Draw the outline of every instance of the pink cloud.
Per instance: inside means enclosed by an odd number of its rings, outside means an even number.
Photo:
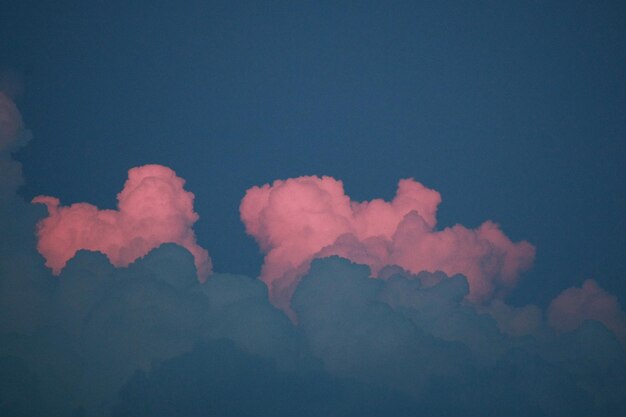
[[[626,315],[621,309],[616,297],[611,295],[597,285],[594,280],[588,279],[583,284],[581,288],[569,288],[564,291],[551,302],[548,311],[548,323],[559,332],[574,330],[587,320],[594,320],[602,323],[615,334],[624,346],[626,346]]]
[[[77,203],[67,207],[60,206],[59,200],[53,197],[39,196],[33,199],[33,203],[41,203],[47,205],[49,216],[39,222],[37,229],[38,241],[37,249],[46,258],[46,266],[50,267],[55,274],[59,274],[69,260],[81,249],[103,252],[115,266],[124,267],[164,243],[176,243],[187,249],[194,257],[199,280],[204,281],[211,272],[211,261],[207,251],[198,245],[192,226],[200,217],[193,210],[194,195],[183,188],[185,181],[177,176],[173,170],[159,165],[146,165],[129,170],[128,177],[123,189],[118,195],[118,210],[100,210],[89,203]]]
[[[276,181],[271,185],[250,188],[241,202],[240,213],[248,233],[255,238],[266,255],[261,277],[268,285],[273,302],[284,308],[288,308],[290,298],[299,278],[307,271],[312,258],[337,255],[371,266],[374,276],[386,265],[398,265],[412,272],[440,270],[449,275],[460,273],[468,277],[470,288],[470,300],[481,302],[503,293],[514,286],[521,271],[529,267],[534,259],[535,248],[527,242],[514,243],[506,237],[495,223],[488,221],[475,230],[458,225],[438,231],[436,227],[436,212],[441,200],[440,194],[411,179],[400,180],[395,198],[389,202],[379,199],[363,202],[351,201],[344,191],[342,182],[330,177],[317,177],[311,176]]]

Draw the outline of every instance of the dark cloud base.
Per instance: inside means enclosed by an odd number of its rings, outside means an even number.
[[[376,386],[363,384],[347,379],[334,378],[320,371],[304,371],[280,372],[270,361],[245,353],[227,341],[218,341],[198,346],[191,352],[165,362],[149,373],[137,372],[121,390],[119,402],[114,408],[112,415],[118,417],[162,416],[183,415],[191,417],[196,416],[323,416],[330,415],[353,416],[377,416],[384,415],[411,416],[423,411],[408,396]]]
[[[371,280],[369,268],[337,257],[316,260],[295,291],[292,307],[299,321],[294,324],[268,301],[268,290],[261,281],[244,276],[215,273],[205,284],[198,283],[192,255],[174,244],[163,245],[126,268],[114,268],[101,253],[80,251],[57,278],[51,275],[34,249],[32,231],[43,210],[14,198],[10,209],[17,217],[2,216],[2,229],[11,233],[3,240],[0,261],[0,416],[246,416],[455,415],[560,416],[623,415],[626,410],[626,355],[614,335],[598,322],[588,322],[573,332],[557,335],[543,322],[526,335],[514,338],[501,331],[493,313],[480,312],[463,300],[469,289],[465,277],[423,273],[413,276],[396,267],[385,270],[386,279]]]

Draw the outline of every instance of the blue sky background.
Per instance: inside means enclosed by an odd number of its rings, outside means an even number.
[[[398,178],[412,177],[443,194],[439,227],[460,223],[473,228],[488,219],[496,220],[513,240],[526,239],[537,246],[537,260],[509,300],[515,304],[536,303],[544,306],[560,291],[591,277],[626,304],[626,43],[626,6],[621,2],[558,1],[554,2],[343,2],[185,2],[46,2],[4,1],[0,15],[0,63],[23,74],[25,92],[16,100],[35,139],[15,156],[23,163],[26,182],[20,193],[28,199],[41,193],[59,196],[64,204],[83,201],[112,209],[130,167],[154,162],[172,167],[196,196],[196,210],[201,217],[195,228],[201,245],[210,251],[216,270],[257,275],[263,258],[239,220],[238,205],[247,188],[277,179],[310,174],[331,175],[342,180],[352,199],[392,198]]]

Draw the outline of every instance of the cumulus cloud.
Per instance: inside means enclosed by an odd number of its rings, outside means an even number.
[[[38,387],[39,381],[37,377],[20,358],[9,356],[2,356],[0,359],[0,388],[0,415],[7,416],[28,416],[43,415],[45,411]]]
[[[115,268],[102,253],[80,250],[55,279],[44,269],[37,277],[50,285],[39,287],[40,297],[28,297],[30,308],[44,313],[37,326],[19,327],[0,334],[0,364],[17,367],[10,380],[24,386],[24,392],[1,394],[15,402],[12,408],[33,416],[42,409],[49,415],[203,415],[209,401],[214,415],[255,415],[266,409],[265,415],[384,415],[387,411],[395,415],[528,415],[617,415],[626,408],[620,395],[626,385],[619,366],[625,355],[606,328],[587,323],[570,333],[515,337],[500,332],[496,321],[467,304],[468,282],[462,275],[449,277],[440,272],[412,274],[395,266],[384,269],[385,279],[372,280],[370,268],[338,257],[315,259],[296,289],[292,305],[300,320],[297,326],[270,303],[266,286],[251,277],[217,273],[204,283],[197,281],[193,256],[179,245],[165,244],[125,268]],[[26,298],[7,287],[22,305]],[[6,280],[6,268],[0,268],[0,280]],[[37,385],[21,384],[23,380],[37,381]],[[5,316],[5,306],[0,305],[0,317]]]
[[[459,275],[443,279],[427,273],[410,276],[397,271],[385,280],[372,280],[368,268],[336,257],[315,260],[297,287],[291,303],[299,318],[297,326],[302,339],[315,357],[321,358],[324,370],[335,376],[349,376],[363,382],[383,381],[386,386],[401,390],[423,406],[422,415],[534,415],[554,416],[617,415],[625,410],[626,404],[620,395],[626,387],[624,351],[604,327],[593,321],[573,331],[560,334],[531,332],[519,337],[499,331],[499,323],[489,315],[478,311],[463,299],[468,290],[467,280]],[[534,308],[517,313],[535,317]]]
[[[30,133],[24,126],[21,114],[12,99],[2,90],[5,86],[1,85],[4,78],[0,73],[0,198],[0,206],[7,202],[12,197],[15,192],[23,183],[22,172],[20,163],[12,159],[11,153],[15,151],[27,143],[30,138]]]
[[[582,284],[581,288],[570,288],[565,290],[551,302],[548,311],[548,320],[551,326],[560,331],[571,331],[579,327],[585,320],[594,320],[602,323],[618,337],[622,344],[626,347],[626,315],[620,306],[615,296],[611,295],[601,288],[594,280],[588,279]]]
[[[269,360],[244,352],[224,340],[199,346],[191,352],[169,360],[149,372],[138,372],[122,389],[119,402],[115,407],[112,415],[116,417],[162,417],[180,415],[187,417],[214,416],[304,416],[379,416],[383,415],[408,416],[420,415],[421,410],[414,401],[396,392],[382,391],[379,387],[356,383],[350,380],[333,378],[326,374],[311,371],[291,372],[279,371]]]
[[[67,207],[61,206],[57,198],[45,196],[34,197],[33,203],[45,204],[50,215],[37,225],[38,244],[37,248],[46,259],[46,264],[57,275],[77,251],[83,249],[103,252],[115,266],[126,266],[163,243],[176,243],[186,248],[194,255],[198,278],[204,281],[211,272],[211,261],[207,251],[198,245],[192,227],[199,217],[193,208],[194,195],[183,188],[185,181],[176,175],[174,171],[161,165],[146,165],[129,170],[128,177],[123,189],[118,195],[118,210],[100,210],[89,203],[77,203]]]
[[[12,316],[14,322],[10,328],[0,328],[0,359],[23,361],[27,370],[37,376],[38,385],[17,402],[16,410],[26,407],[36,387],[49,416],[68,416],[82,408],[91,416],[106,416],[117,399],[118,390],[138,370],[147,371],[160,362],[192,350],[197,343],[211,343],[217,339],[227,339],[237,349],[256,354],[275,362],[280,369],[293,368],[298,356],[295,329],[287,317],[269,303],[265,286],[257,279],[226,274],[216,274],[204,284],[197,280],[193,257],[186,249],[174,244],[164,244],[125,268],[115,268],[103,253],[80,250],[67,264],[56,279],[45,273],[35,276],[49,284],[31,293],[21,293],[14,288],[6,289],[15,304],[27,305],[29,310],[37,310],[41,318],[32,326],[28,317]],[[12,280],[0,258],[0,282]],[[4,317],[13,306],[0,303],[0,317]],[[31,271],[22,271],[22,278]]]
[[[398,312],[384,298],[384,293],[389,287],[386,281],[369,279],[370,272],[367,266],[354,264],[342,258],[333,257],[314,261],[310,270],[301,281],[293,297],[292,306],[298,317],[298,326],[304,340],[314,355],[322,360],[325,370],[340,377],[355,377],[363,382],[372,383],[383,380],[395,388],[414,395],[422,394],[429,381],[436,376],[443,378],[464,373],[471,360],[470,350],[465,347],[435,337],[408,317]]]
[[[14,72],[7,69],[0,68],[0,198],[0,207],[10,199],[23,182],[22,175],[22,165],[13,159],[11,155],[15,151],[26,144],[30,138],[31,134],[24,126],[21,113],[13,101],[12,97],[16,94],[18,89],[14,80],[17,76]]]
[[[13,153],[29,141],[30,133],[25,127],[20,112],[9,93],[16,92],[10,88],[15,84],[0,70],[0,313],[0,333],[34,331],[42,324],[47,304],[46,290],[49,284],[42,276],[46,275],[37,259],[33,230],[33,226],[41,214],[40,210],[26,203],[16,192],[23,183],[21,163],[13,159]]]
[[[15,69],[5,65],[0,65],[0,92],[2,92],[7,96],[14,100],[18,97],[22,95],[24,84],[22,75]]]
[[[250,188],[241,202],[240,213],[248,233],[255,238],[266,255],[261,277],[269,285],[271,298],[277,305],[286,308],[299,278],[306,272],[313,258],[338,255],[369,266],[375,276],[385,265],[398,265],[414,273],[422,271],[442,271],[448,275],[463,274],[468,278],[470,289],[468,299],[481,303],[514,287],[521,272],[530,266],[534,258],[535,248],[525,241],[513,243],[494,222],[488,221],[474,230],[458,225],[440,230],[436,230],[436,212],[441,199],[440,194],[411,179],[400,180],[394,199],[389,202],[379,199],[363,202],[352,201],[345,193],[342,182],[330,177],[313,177],[279,180],[270,185]]]
[[[4,150],[14,143],[19,137],[20,132],[23,128],[23,124],[21,115],[14,102],[6,95],[0,91],[0,150]]]
[[[501,300],[494,300],[491,304],[477,309],[484,311],[496,320],[500,331],[510,336],[522,336],[531,335],[538,336],[547,331],[543,320],[543,314],[540,308],[535,305],[527,305],[520,307],[514,307],[507,304]]]
[[[299,318],[296,325],[269,301],[275,288],[253,278],[219,272],[206,281],[197,278],[210,269],[208,254],[196,244],[191,227],[196,220],[192,194],[183,189],[184,181],[168,168],[156,165],[132,169],[116,210],[100,210],[84,202],[63,208],[52,196],[35,198],[46,206],[28,204],[11,191],[0,208],[0,330],[0,414],[10,416],[206,415],[325,415],[608,416],[625,414],[626,364],[624,350],[613,334],[623,330],[623,314],[615,299],[592,282],[564,292],[550,307],[547,324],[537,306],[511,307],[495,295],[513,285],[521,268],[532,260],[533,248],[525,243],[512,243],[490,222],[473,231],[460,226],[436,231],[436,216],[439,194],[411,180],[402,181],[393,201],[350,202],[339,182],[327,177],[284,181],[250,190],[242,203],[242,218],[268,254],[263,272],[282,272],[277,282],[294,293],[290,305]],[[421,268],[420,257],[426,249],[442,266]],[[47,263],[59,276],[54,278],[36,249],[37,244]]]

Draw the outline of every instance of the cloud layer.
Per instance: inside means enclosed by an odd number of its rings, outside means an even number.
[[[363,202],[352,201],[345,193],[342,182],[330,177],[311,176],[276,181],[272,184],[250,188],[241,202],[240,213],[247,232],[255,238],[266,255],[261,277],[269,285],[272,301],[286,308],[298,280],[307,270],[313,258],[338,255],[369,266],[375,276],[386,265],[398,265],[414,273],[422,271],[442,271],[448,275],[461,274],[466,276],[470,285],[469,300],[483,302],[507,291],[515,285],[521,272],[530,266],[534,258],[535,248],[527,242],[512,242],[495,223],[488,221],[476,229],[467,229],[462,224],[436,231],[436,214],[441,198],[438,193],[411,179],[400,180],[395,198],[389,202],[379,199]]]
[[[207,253],[195,243],[193,196],[171,169],[156,165],[133,168],[119,198],[118,210],[100,210],[84,202],[63,208],[52,196],[35,198],[49,208],[26,203],[15,192],[22,173],[6,147],[0,155],[13,174],[0,177],[0,390],[0,416],[206,416],[406,415],[611,416],[626,414],[626,355],[623,347],[624,313],[614,298],[592,281],[564,291],[551,305],[545,321],[539,306],[512,307],[496,296],[514,285],[520,271],[532,260],[533,248],[525,243],[513,243],[491,222],[473,231],[460,226],[437,231],[435,217],[440,195],[411,180],[403,180],[393,201],[350,202],[338,181],[327,177],[289,180],[250,190],[242,203],[242,217],[267,254],[263,274],[282,273],[269,287],[251,277],[217,273],[202,281],[211,268]],[[270,291],[279,296],[289,295],[291,311],[299,318],[296,325],[270,302]],[[13,150],[25,131],[20,123],[6,142]],[[10,121],[20,114],[0,109]],[[436,261],[432,268],[422,250]],[[358,262],[330,255],[338,253]]]
[[[497,321],[463,302],[469,287],[464,276],[442,277],[425,272],[415,276],[399,272],[383,280],[372,280],[370,268],[336,257],[314,260],[293,294],[293,308],[299,319],[297,326],[270,303],[265,285],[253,278],[218,273],[202,284],[196,278],[192,255],[177,245],[165,244],[125,268],[114,268],[103,254],[80,250],[56,279],[40,268],[30,280],[52,283],[34,290],[30,310],[40,316],[38,327],[22,327],[19,316],[10,332],[0,328],[0,369],[4,370],[0,392],[0,410],[11,400],[14,407],[3,415],[37,415],[43,410],[50,416],[86,415],[91,416],[192,415],[268,415],[272,416],[343,415],[467,415],[558,416],[617,415],[626,409],[622,393],[626,386],[625,354],[613,335],[600,322],[586,322],[572,331],[552,332],[545,322],[539,324],[541,331],[516,338],[499,332]]]
[[[117,196],[119,210],[100,210],[91,204],[77,203],[67,207],[60,206],[58,198],[43,196],[34,197],[33,203],[45,204],[50,215],[37,225],[38,244],[37,248],[46,259],[46,265],[51,268],[55,274],[59,274],[69,260],[81,249],[103,252],[115,266],[126,266],[163,243],[176,243],[188,249],[194,256],[199,280],[205,280],[211,272],[211,261],[206,250],[198,246],[192,227],[199,217],[193,210],[194,195],[183,188],[185,181],[177,176],[173,170],[160,165],[147,165],[131,169],[123,189]]]

